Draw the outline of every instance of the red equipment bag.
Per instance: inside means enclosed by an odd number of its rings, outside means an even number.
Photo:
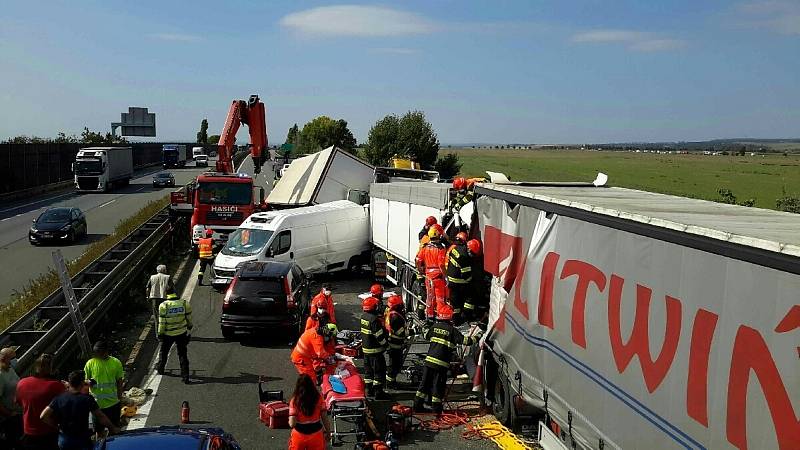
[[[342,344],[338,344],[335,348],[336,353],[342,354],[342,355],[350,357],[358,357],[358,349],[350,345]]]
[[[259,420],[270,428],[273,429],[282,429],[289,428],[289,406],[286,402],[280,401],[271,401],[269,402],[263,402],[259,404]]]

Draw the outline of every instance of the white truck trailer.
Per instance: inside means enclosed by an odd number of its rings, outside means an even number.
[[[127,185],[133,176],[133,156],[131,147],[87,147],[79,150],[73,164],[74,180],[77,192],[106,192],[115,185]]]
[[[415,257],[419,249],[419,233],[428,216],[433,216],[441,223],[448,211],[448,205],[451,195],[451,184],[422,181],[393,181],[386,183],[374,183],[370,185],[369,192],[370,201],[371,241],[377,250],[373,255],[374,265],[381,276],[385,266],[385,278],[399,287],[409,311],[413,311],[417,305]],[[468,204],[459,211],[460,223],[469,224],[474,208],[472,204]]]
[[[268,195],[267,202],[272,208],[281,209],[314,205],[333,201],[350,199],[352,191],[368,192],[370,183],[374,180],[375,168],[351,154],[341,149],[331,146],[325,150],[293,160],[289,167]],[[358,197],[351,200],[357,201]]]
[[[510,424],[532,419],[538,424],[543,448],[620,449],[800,449],[800,215],[617,188],[478,184],[476,206],[484,250],[484,269],[492,274],[489,322],[481,356],[485,394],[498,418]]]

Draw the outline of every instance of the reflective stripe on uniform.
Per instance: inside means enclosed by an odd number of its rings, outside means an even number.
[[[449,363],[446,362],[432,356],[428,355],[427,357],[426,355],[425,361],[442,367],[449,368]]]
[[[456,346],[452,343],[444,339],[437,337],[431,337],[430,342],[441,344],[451,348],[455,348]]]
[[[424,399],[428,396],[426,394],[420,391],[417,391],[416,393],[416,397]]]
[[[465,309],[475,309],[475,306],[473,304],[469,303],[465,303],[464,306]]]
[[[471,277],[466,279],[462,279],[449,276],[448,275],[447,279],[449,282],[459,284],[466,284],[471,283]]]
[[[374,354],[381,353],[385,351],[385,347],[371,348],[363,348],[362,346],[362,350],[364,354]]]

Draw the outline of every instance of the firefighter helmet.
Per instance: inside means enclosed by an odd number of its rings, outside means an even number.
[[[466,232],[460,231],[462,232],[457,233],[456,237],[455,239],[463,243],[466,243],[468,239],[468,236]]]
[[[399,309],[403,307],[404,305],[403,301],[400,295],[394,294],[389,297],[387,303],[389,309],[392,310]]]
[[[313,306],[317,309],[315,310],[319,313],[320,311],[325,312],[327,308],[327,303],[325,299],[323,298],[318,298],[313,302]]]
[[[428,232],[428,237],[432,239],[442,237],[444,234],[444,229],[439,224],[435,224],[430,227],[430,228]]]
[[[213,237],[213,233],[214,233],[212,229],[207,229],[205,232],[205,236],[208,237]]]
[[[481,244],[479,240],[477,239],[472,239],[467,242],[467,246],[470,252],[471,252],[476,255],[480,255],[481,253]]]
[[[382,285],[375,283],[377,284],[373,284],[370,288],[370,293],[371,295],[379,298],[382,297],[384,290]]]
[[[378,305],[378,300],[373,296],[372,296],[365,298],[362,302],[362,310],[366,312],[370,312],[376,310]]]
[[[436,313],[438,319],[447,321],[452,320],[453,316],[453,307],[445,303],[439,303]]]
[[[476,182],[476,179],[474,178],[470,178],[466,180],[466,188],[469,189],[473,189]]]
[[[452,187],[457,190],[461,190],[466,188],[466,181],[464,177],[457,177],[453,179]]]
[[[432,216],[428,216],[425,221],[425,225],[429,227],[433,225],[438,223],[436,217]]]

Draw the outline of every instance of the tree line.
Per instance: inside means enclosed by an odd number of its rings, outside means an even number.
[[[291,158],[315,152],[331,146],[335,146],[355,154],[376,166],[389,166],[393,157],[407,158],[419,163],[422,169],[438,171],[441,178],[448,179],[458,174],[461,168],[457,155],[449,154],[439,157],[440,144],[435,130],[422,111],[410,111],[401,116],[390,114],[377,121],[371,128],[366,142],[359,146],[348,126],[347,120],[320,116],[308,122],[301,128],[295,123],[288,131],[283,152],[290,152]]]
[[[97,132],[90,130],[85,126],[80,136],[76,135],[67,135],[63,132],[59,132],[55,138],[44,138],[36,136],[30,136],[22,135],[9,138],[1,143],[16,144],[31,144],[54,143],[69,143],[92,144],[96,145],[105,144],[125,144],[129,142],[123,137],[114,135],[109,132],[105,133]]]

